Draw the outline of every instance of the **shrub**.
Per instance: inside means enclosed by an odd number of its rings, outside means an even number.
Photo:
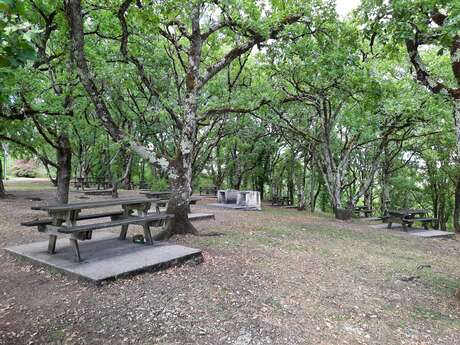
[[[38,173],[37,170],[38,168],[36,164],[33,160],[20,160],[16,161],[14,166],[12,169],[14,176],[19,177],[26,177],[33,178],[37,177]]]

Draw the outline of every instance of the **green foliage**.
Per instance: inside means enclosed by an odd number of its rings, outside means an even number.
[[[36,57],[35,50],[32,44],[32,41],[35,30],[32,23],[22,20],[25,13],[23,1],[9,0],[0,0],[0,69],[4,67],[17,67],[22,65]]]
[[[309,202],[330,213],[332,198],[325,177],[325,147],[332,157],[329,166],[338,170],[347,153],[350,158],[339,177],[340,202],[344,204],[359,193],[364,181],[372,174],[371,166],[377,166],[371,185],[374,209],[384,209],[384,188],[389,187],[391,207],[420,207],[447,214],[446,224],[451,224],[455,139],[450,105],[443,97],[434,96],[414,82],[404,43],[415,24],[425,36],[435,34],[437,40],[421,53],[428,69],[450,85],[454,85],[447,48],[458,28],[459,6],[455,1],[405,0],[390,1],[365,0],[353,19],[342,20],[337,15],[333,1],[202,1],[202,33],[222,19],[234,22],[211,34],[203,43],[199,70],[203,74],[238,44],[242,44],[255,34],[265,39],[272,28],[289,15],[300,13],[304,15],[300,23],[288,25],[278,38],[262,42],[235,60],[200,88],[197,100],[198,127],[193,162],[193,187],[216,185],[222,188],[258,189],[267,200],[276,194],[292,196],[297,202],[302,191]],[[190,42],[175,22],[190,30],[190,14],[196,1],[133,2],[125,15],[129,33],[128,43],[129,55],[140,62],[147,78],[158,94],[152,96],[134,64],[124,58],[120,50],[121,25],[117,16],[120,1],[107,1],[102,5],[84,1],[85,54],[101,96],[106,102],[114,121],[126,135],[125,142],[113,143],[102,126],[95,107],[78,78],[74,61],[70,57],[69,27],[61,2],[49,0],[30,2],[0,0],[0,140],[12,142],[10,148],[17,157],[26,158],[32,155],[43,161],[55,162],[57,136],[64,133],[70,138],[72,149],[72,175],[114,180],[121,179],[131,156],[130,178],[134,182],[145,181],[153,190],[169,189],[167,175],[129,150],[124,144],[132,140],[146,146],[159,157],[175,159],[182,132],[170,113],[185,119],[186,83]],[[426,14],[434,5],[453,14],[451,22],[441,29],[426,24]],[[49,174],[54,175],[55,168],[50,163]],[[357,203],[365,202],[361,195]]]

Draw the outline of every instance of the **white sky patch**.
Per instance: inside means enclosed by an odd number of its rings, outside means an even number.
[[[336,0],[336,7],[338,14],[342,17],[344,17],[350,13],[350,11],[351,11],[357,7],[358,7],[361,2],[360,0]]]

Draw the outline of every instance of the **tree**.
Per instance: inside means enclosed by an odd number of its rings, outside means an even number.
[[[371,40],[371,45],[379,34],[382,43],[390,45],[394,42],[404,44],[410,61],[413,67],[416,80],[433,93],[442,95],[452,104],[457,146],[456,151],[457,161],[460,166],[460,45],[459,22],[460,7],[456,1],[443,0],[434,2],[429,0],[416,1],[400,0],[392,1],[387,4],[379,0],[368,0],[363,2],[361,13],[364,21],[368,25],[365,29]],[[451,74],[441,73],[436,76],[423,59],[422,47],[429,50],[437,49],[437,62],[450,65]],[[460,203],[456,203],[454,213],[454,224],[456,232],[460,232]],[[460,200],[460,189],[455,189],[456,200]],[[458,173],[456,185],[460,188],[460,168]]]
[[[254,1],[220,3],[201,1],[193,1],[186,4],[167,1],[158,5],[153,4],[133,6],[134,1],[125,0],[116,11],[120,29],[119,34],[115,36],[119,42],[120,55],[117,59],[132,68],[142,86],[142,90],[166,114],[174,129],[169,131],[173,139],[166,151],[158,153],[159,146],[151,146],[125,134],[116,123],[113,112],[107,100],[108,96],[96,78],[97,69],[91,66],[91,57],[85,49],[84,13],[79,0],[69,0],[64,3],[70,30],[72,55],[81,82],[92,102],[97,115],[114,140],[123,141],[143,158],[167,171],[172,193],[167,212],[175,215],[168,228],[156,238],[167,238],[174,234],[197,233],[187,216],[191,188],[192,164],[199,128],[207,125],[212,118],[222,113],[239,113],[242,109],[234,109],[231,104],[222,112],[222,105],[213,108],[213,102],[206,102],[207,95],[212,93],[211,86],[217,75],[239,57],[250,52],[254,46],[261,46],[285,33],[285,28],[304,19],[303,31],[307,34],[312,31],[311,16],[308,1],[301,6],[272,4],[272,15],[264,17],[265,13]],[[166,101],[158,73],[161,69],[151,70],[145,63],[145,56],[159,48],[158,41],[167,45],[166,51],[171,56],[167,79],[172,75],[175,80],[176,97],[173,103]],[[137,30],[151,39],[140,39],[133,33]],[[114,35],[97,32],[96,26],[96,35],[112,39]],[[154,58],[148,62],[163,68]],[[135,55],[139,52],[144,52],[143,59]],[[126,90],[119,90],[118,94],[127,94]],[[93,21],[99,19],[91,15]],[[223,48],[217,49],[217,43]]]

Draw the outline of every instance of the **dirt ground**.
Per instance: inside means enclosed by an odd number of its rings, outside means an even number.
[[[374,229],[361,221],[337,222],[325,216],[285,209],[265,207],[263,212],[250,212],[214,209],[216,220],[195,223],[201,233],[220,232],[223,236],[191,236],[175,238],[171,241],[203,249],[205,262],[198,265],[190,263],[161,272],[140,274],[94,286],[15,258],[0,249],[0,344],[227,344],[244,345],[267,344],[416,344],[451,345],[460,344],[460,302],[453,297],[460,284],[460,243],[456,240],[423,239],[392,231]],[[52,199],[53,191],[42,182],[7,184],[11,197],[0,201],[0,247],[30,242],[45,238],[34,229],[22,227],[18,223],[44,215],[39,211],[31,211],[29,207],[45,202],[29,200],[37,197],[46,201]],[[209,212],[203,203],[193,209]],[[72,200],[77,201],[81,193],[72,193]],[[134,192],[121,192],[122,197],[138,193]]]

